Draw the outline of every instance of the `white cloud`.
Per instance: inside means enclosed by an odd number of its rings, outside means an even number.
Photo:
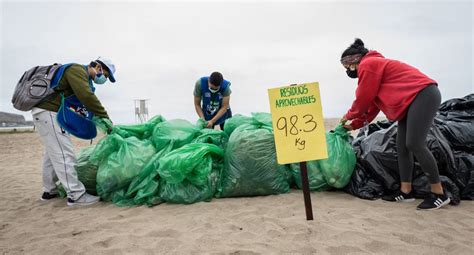
[[[439,82],[444,99],[463,96],[473,92],[472,70],[472,2],[458,2],[337,2],[220,3],[198,2],[189,3],[151,2],[5,2],[1,2],[1,58],[0,111],[16,112],[10,104],[11,94],[18,78],[28,67],[56,62],[77,62],[85,64],[97,56],[107,56],[117,63],[117,84],[98,87],[97,94],[116,123],[129,123],[134,121],[133,99],[142,98],[150,99],[149,105],[151,114],[162,114],[168,118],[185,118],[191,120],[196,119],[192,102],[192,91],[196,79],[218,69],[232,82],[233,94],[230,101],[235,112],[248,114],[253,111],[269,111],[267,89],[291,83],[316,81],[320,82],[325,117],[339,117],[350,107],[356,86],[355,81],[347,78],[339,62],[340,54],[356,36],[361,37],[369,48],[380,50],[386,57],[398,59],[416,66]]]

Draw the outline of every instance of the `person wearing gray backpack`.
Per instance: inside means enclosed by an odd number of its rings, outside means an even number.
[[[26,110],[31,108],[34,124],[40,136],[45,149],[43,161],[43,192],[41,200],[48,201],[58,196],[57,179],[61,183],[67,193],[67,205],[72,206],[93,204],[99,201],[99,197],[88,194],[83,184],[79,180],[75,169],[76,159],[72,142],[70,138],[71,134],[81,138],[90,137],[95,137],[96,133],[90,134],[80,133],[89,129],[86,125],[92,125],[92,131],[96,132],[95,124],[93,124],[92,119],[83,118],[78,121],[66,118],[66,114],[76,114],[81,117],[94,116],[94,118],[102,118],[108,123],[112,123],[105,109],[95,94],[93,84],[103,84],[108,80],[114,83],[115,65],[108,59],[99,57],[88,65],[73,64],[61,65],[57,64],[46,67],[36,67],[35,71],[28,70],[18,83],[12,102],[17,109]],[[30,77],[40,77],[25,85],[26,80],[34,80]],[[29,92],[22,92],[21,86],[25,86],[23,90]]]

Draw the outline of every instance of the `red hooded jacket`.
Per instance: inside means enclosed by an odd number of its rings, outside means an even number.
[[[431,84],[436,84],[436,82],[415,68],[409,65],[396,60],[386,59],[381,54],[376,51],[370,51],[362,58],[358,68],[358,86],[356,92],[356,98],[352,105],[351,109],[346,113],[345,118],[352,121],[351,126],[356,129],[363,127],[365,122],[370,123],[377,115],[381,111],[386,115],[388,119],[395,121],[402,120],[405,116],[408,108],[420,91]]]

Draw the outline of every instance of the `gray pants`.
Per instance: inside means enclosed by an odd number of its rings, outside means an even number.
[[[59,180],[66,191],[68,198],[75,200],[79,199],[85,192],[85,187],[78,179],[77,173],[75,169],[76,161],[73,145],[68,133],[67,133],[61,129],[56,120],[56,113],[44,110],[36,109],[33,110],[32,114],[35,127],[38,131],[45,149],[43,161],[43,192],[57,193],[56,181]]]
[[[419,92],[419,93],[408,109],[407,116],[402,120],[398,122],[397,142],[398,160],[401,181],[411,183],[412,179],[414,163],[414,156],[416,157],[423,171],[427,176],[431,184],[440,183],[439,173],[436,161],[426,144],[426,139],[441,102],[441,95],[439,90],[436,85],[431,85]]]

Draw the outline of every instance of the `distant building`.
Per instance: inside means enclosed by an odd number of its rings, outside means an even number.
[[[0,112],[0,127],[10,127],[27,126],[31,126],[34,124],[30,121],[26,121],[23,115],[8,113],[4,112]]]

